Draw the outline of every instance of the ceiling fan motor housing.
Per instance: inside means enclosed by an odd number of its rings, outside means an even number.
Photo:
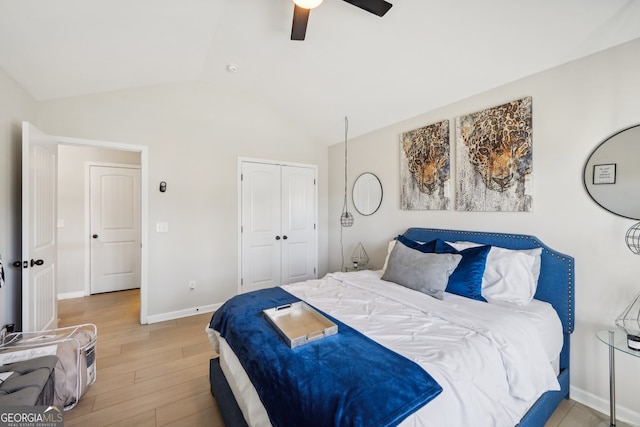
[[[306,30],[310,13],[310,9],[319,6],[322,0],[294,0],[294,9],[291,36],[291,40],[304,40],[306,35]],[[343,0],[346,2],[366,11],[381,17],[385,15],[392,6],[392,4],[382,0]]]

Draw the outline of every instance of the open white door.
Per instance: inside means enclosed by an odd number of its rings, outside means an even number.
[[[22,332],[50,329],[57,327],[57,301],[56,278],[57,244],[57,141],[28,122],[23,122],[22,131],[22,263]]]

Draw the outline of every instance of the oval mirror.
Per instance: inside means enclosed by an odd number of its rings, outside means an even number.
[[[352,196],[355,209],[361,214],[366,216],[371,215],[379,209],[382,201],[382,186],[380,181],[376,175],[367,172],[362,174],[355,180],[352,193]]]
[[[598,145],[587,160],[584,170],[584,186],[591,198],[599,205],[605,209],[617,215],[632,219],[640,219],[640,150],[640,124],[625,129],[611,136]]]

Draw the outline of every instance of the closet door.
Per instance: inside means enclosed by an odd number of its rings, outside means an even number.
[[[315,189],[315,171],[311,168],[292,166],[282,166],[281,172],[282,188],[282,223],[281,227],[282,233],[282,283],[286,284],[316,278],[316,271],[315,206],[316,202]]]
[[[242,161],[241,165],[240,206],[241,213],[240,260],[240,293],[316,278],[317,250],[316,213],[316,191],[315,168],[311,167]]]
[[[243,162],[241,176],[241,280],[242,292],[247,292],[259,289],[276,286],[281,283],[281,192],[280,165]]]

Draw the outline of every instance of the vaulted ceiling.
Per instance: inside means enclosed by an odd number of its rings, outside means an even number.
[[[382,19],[340,0],[326,0],[310,14],[305,41],[290,41],[293,2],[283,0],[0,0],[0,66],[38,101],[183,81],[206,81],[257,94],[322,142],[330,145],[344,138],[344,117],[349,116],[349,136],[363,134],[552,67],[640,37],[640,0],[388,0],[394,5]],[[237,65],[237,72],[227,71],[230,64]]]

